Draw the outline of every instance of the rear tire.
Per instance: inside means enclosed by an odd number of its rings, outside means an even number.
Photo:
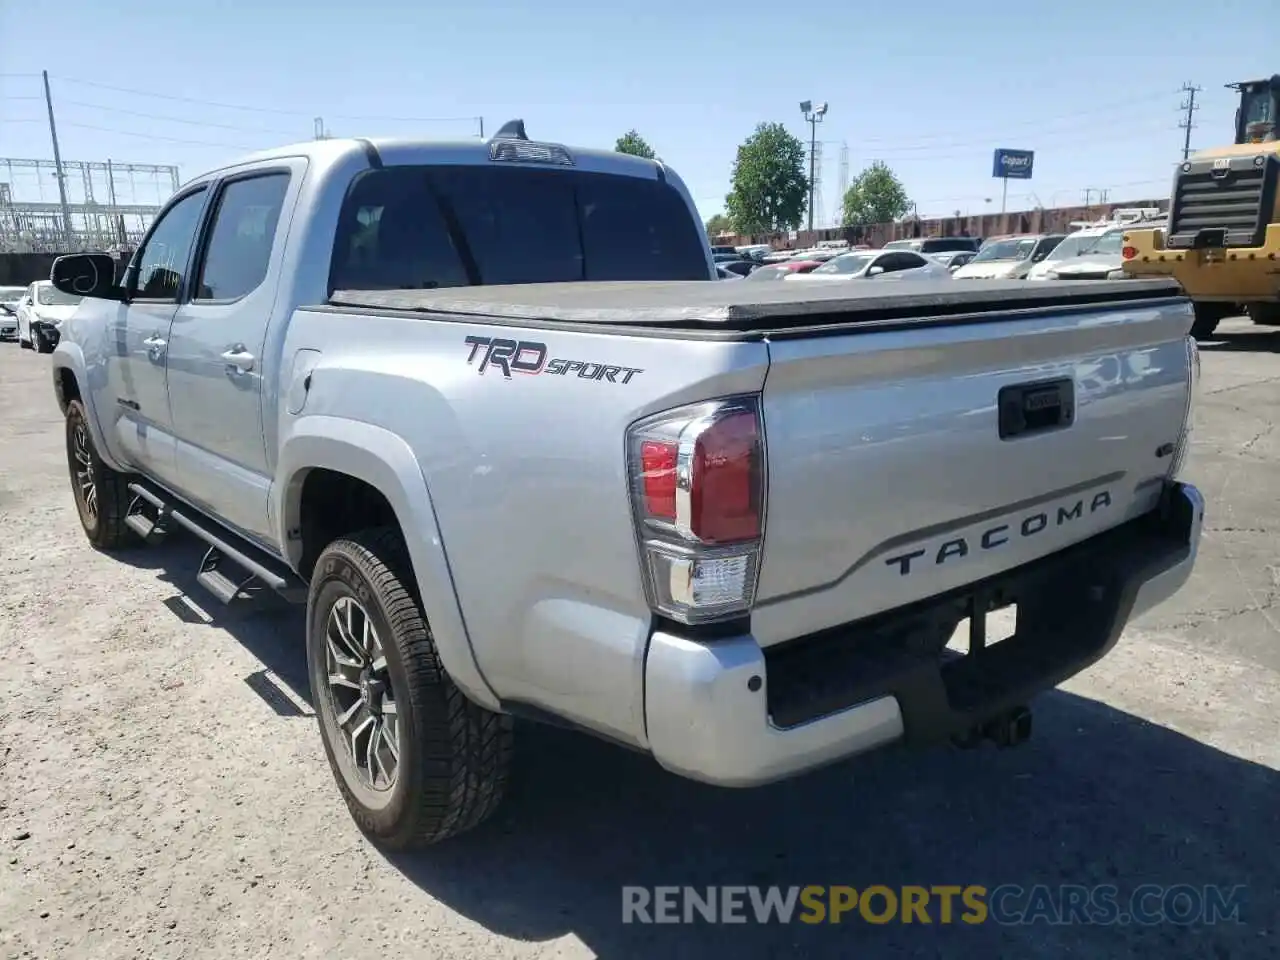
[[[1280,303],[1263,301],[1249,303],[1246,308],[1246,312],[1253,323],[1258,325],[1273,326],[1280,326]]]
[[[33,346],[37,353],[46,354],[53,352],[54,346],[42,333],[35,333],[33,336]]]
[[[1189,334],[1197,340],[1204,340],[1212,336],[1221,320],[1232,313],[1233,305],[1226,303],[1205,301],[1193,303],[1195,318]]]
[[[390,851],[429,846],[479,825],[497,809],[505,793],[512,750],[512,718],[476,706],[455,686],[443,668],[417,597],[407,552],[398,529],[384,527],[362,531],[331,543],[320,555],[312,575],[308,601],[307,657],[313,700],[327,757],[340,791],[357,826],[377,845]]]
[[[90,543],[97,549],[111,551],[130,545],[137,539],[124,521],[131,499],[128,487],[129,478],[104,464],[96,451],[88,425],[86,412],[80,399],[72,399],[68,404],[66,419],[66,450],[72,491],[83,530]]]

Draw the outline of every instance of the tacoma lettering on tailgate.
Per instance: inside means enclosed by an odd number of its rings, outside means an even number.
[[[907,576],[913,572],[913,561],[928,555],[932,558],[921,562],[938,565],[963,559],[973,550],[993,550],[1013,539],[1033,537],[1052,525],[1063,526],[1111,506],[1112,500],[1109,491],[1101,491],[1088,498],[1081,498],[1069,503],[1027,514],[1018,521],[994,525],[975,537],[958,535],[942,541],[935,547],[924,547],[886,558],[885,565],[898,567],[900,575]]]
[[[540,342],[471,336],[467,336],[464,341],[470,348],[467,363],[474,366],[479,358],[478,373],[483,375],[491,367],[500,369],[505,379],[511,380],[514,374],[568,376],[573,374],[581,379],[626,384],[636,375],[642,373],[644,369],[589,361],[558,358],[548,359],[549,352],[546,344]]]

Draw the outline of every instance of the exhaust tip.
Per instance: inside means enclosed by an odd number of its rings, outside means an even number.
[[[974,749],[989,741],[1001,748],[1018,746],[1030,739],[1033,727],[1031,710],[1024,706],[1018,706],[964,732],[951,736],[952,745],[961,749]]]
[[[1029,709],[1023,706],[1018,706],[988,722],[983,729],[984,736],[1002,748],[1018,746],[1030,739],[1032,731],[1032,715]]]

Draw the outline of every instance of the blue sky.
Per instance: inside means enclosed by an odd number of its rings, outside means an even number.
[[[183,179],[249,150],[312,137],[317,115],[333,135],[453,137],[475,135],[479,116],[490,133],[510,117],[524,117],[531,137],[605,148],[634,126],[685,179],[704,217],[721,211],[736,147],[759,121],[780,121],[807,140],[799,100],[829,101],[830,113],[817,132],[823,146],[822,214],[835,215],[842,149],[847,144],[851,177],[873,159],[883,159],[899,174],[922,215],[999,209],[1000,183],[990,177],[993,147],[1035,149],[1034,180],[1009,183],[1009,209],[1081,200],[1085,188],[1108,188],[1112,200],[1164,195],[1182,146],[1178,89],[1186,80],[1203,87],[1192,145],[1229,141],[1236,95],[1222,84],[1280,72],[1277,25],[1258,0],[1000,3],[917,0],[912,3],[799,4],[745,0],[724,4],[487,0],[445,5],[375,0],[353,3],[283,0],[187,5],[171,0],[60,0],[55,18],[46,5],[0,1],[0,157],[51,158],[39,72],[49,71],[63,159],[178,164]],[[18,172],[12,176],[16,198],[56,197],[56,186]],[[142,177],[138,202],[154,201],[157,189]]]

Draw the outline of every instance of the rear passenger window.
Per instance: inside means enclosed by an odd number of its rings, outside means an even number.
[[[273,173],[228,182],[222,190],[214,217],[208,245],[194,299],[226,301],[242,298],[257,288],[265,278],[290,177],[288,173]]]

